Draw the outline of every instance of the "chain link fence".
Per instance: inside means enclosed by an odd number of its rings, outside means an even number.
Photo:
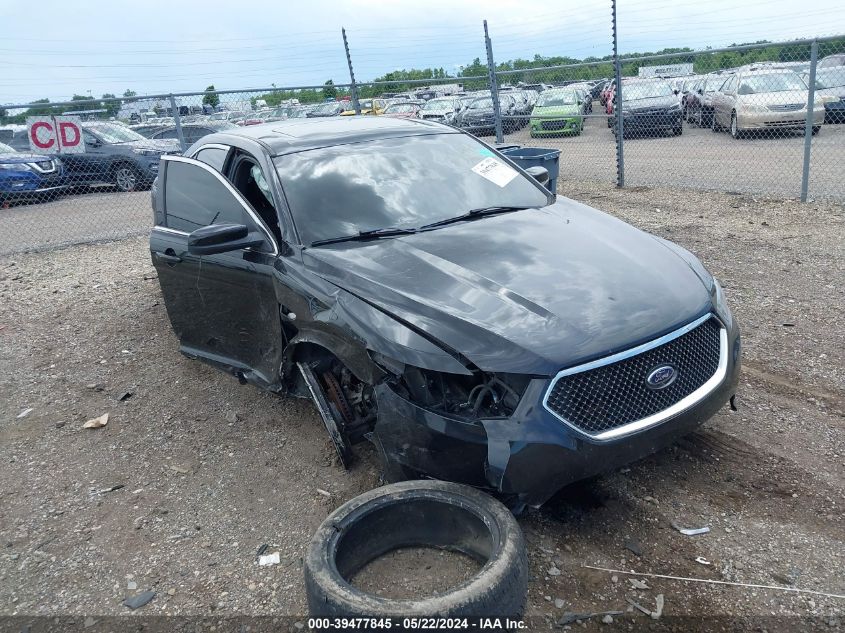
[[[589,181],[631,186],[690,188],[788,197],[845,199],[845,37],[625,58],[611,56],[583,63],[544,65],[542,59],[495,64],[495,39],[489,37],[477,42],[481,56],[455,76],[429,69],[421,79],[404,76],[377,82],[355,82],[352,70],[354,55],[348,56],[351,81],[315,85],[136,96],[55,103],[10,104],[0,108],[0,254],[146,233],[151,225],[149,190],[163,153],[182,153],[207,134],[291,119],[307,122],[326,117],[383,116],[432,120],[455,126],[494,144],[544,147],[560,151],[560,181]]]

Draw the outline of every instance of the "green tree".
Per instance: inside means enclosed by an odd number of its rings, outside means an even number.
[[[337,98],[338,94],[337,89],[334,85],[333,81],[330,79],[325,82],[324,87],[322,92],[324,99]]]
[[[216,108],[220,101],[214,85],[212,84],[206,88],[204,97],[202,101],[203,105],[209,105]]]
[[[137,96],[137,92],[130,89],[126,89],[122,95],[126,100],[128,102],[134,101],[133,97]]]
[[[106,117],[116,117],[121,107],[121,103],[114,94],[106,93],[102,95],[103,102],[102,103],[103,108],[107,110]]]

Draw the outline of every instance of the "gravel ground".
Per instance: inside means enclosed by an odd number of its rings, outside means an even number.
[[[303,615],[306,611],[300,560],[314,529],[334,507],[379,483],[374,452],[359,444],[359,461],[349,473],[339,468],[315,410],[308,401],[277,399],[178,354],[143,237],[123,241],[0,258],[0,615],[114,615],[129,612],[120,602],[139,591],[153,589],[157,597],[136,614]],[[696,434],[642,462],[565,490],[542,509],[522,517],[531,567],[528,614],[535,629],[546,629],[567,613],[626,611],[629,598],[652,610],[659,593],[665,600],[662,621],[683,630],[700,617],[707,628],[786,630],[799,626],[829,630],[845,626],[845,599],[770,590],[647,579],[648,589],[635,589],[623,573],[591,570],[582,565],[845,593],[845,334],[841,326],[845,280],[843,207],[830,203],[802,204],[734,195],[638,188],[619,191],[610,186],[566,181],[561,192],[691,248],[721,280],[743,330],[744,364],[737,413],[726,408]],[[436,582],[442,570],[406,555],[383,567],[381,587]],[[255,552],[264,544],[281,555],[279,566],[258,567]],[[711,533],[689,538],[671,528],[673,520],[687,527],[710,526]],[[635,611],[624,616],[637,629],[660,624]],[[105,428],[84,431],[81,424],[108,411],[110,418]],[[586,628],[606,627],[595,617]]]

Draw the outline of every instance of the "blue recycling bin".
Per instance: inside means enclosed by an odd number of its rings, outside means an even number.
[[[546,186],[553,193],[557,193],[556,188],[557,180],[559,173],[559,160],[560,150],[545,148],[537,148],[508,145],[495,148],[500,152],[505,155],[525,170],[530,167],[539,166],[546,168],[549,174],[549,180]]]

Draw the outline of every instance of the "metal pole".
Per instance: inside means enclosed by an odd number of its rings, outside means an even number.
[[[622,112],[621,64],[618,55],[618,42],[617,23],[616,0],[612,0],[612,21],[613,55],[616,87],[614,93],[614,104],[613,109],[616,120],[616,143],[617,165],[617,187],[624,187],[625,182],[624,175],[624,128]]]
[[[348,43],[345,28],[342,28],[342,36],[347,60],[351,83],[351,89],[353,105],[356,115],[361,115],[361,110],[358,95],[357,85],[355,79]]]
[[[801,191],[800,200],[806,203],[808,195],[809,173],[810,167],[812,131],[814,120],[814,105],[816,74],[818,51],[818,43],[815,39],[811,45],[811,57],[809,77],[809,84],[807,108],[805,123],[804,148],[802,174]]]
[[[172,93],[169,98],[174,118],[177,136],[183,153],[187,149],[181,124],[181,119],[179,109],[176,104],[175,96]]]
[[[496,74],[491,41],[489,35],[487,21],[483,21],[488,71],[488,81],[491,93],[493,105],[495,129],[496,143],[503,144],[503,137],[501,111],[499,101],[499,95]]]

